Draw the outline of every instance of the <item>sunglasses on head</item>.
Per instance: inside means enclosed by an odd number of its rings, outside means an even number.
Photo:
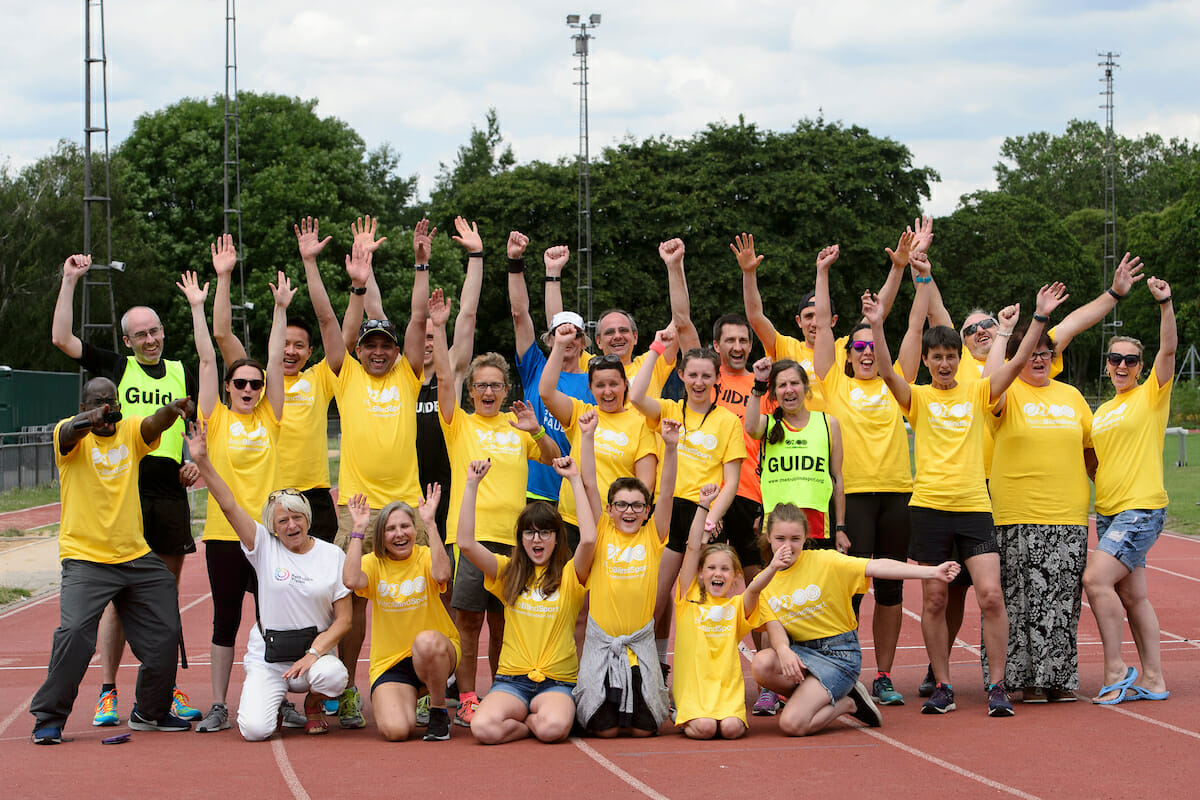
[[[998,321],[988,318],[966,326],[962,330],[962,335],[965,337],[974,335],[980,329],[986,330],[996,326]]]
[[[294,488],[285,488],[271,492],[268,497],[268,502],[275,502],[280,496],[302,496],[302,493],[298,490]]]
[[[233,378],[230,382],[236,390],[244,390],[248,385],[250,389],[256,391],[262,389],[265,384],[264,380],[260,379]]]
[[[1130,367],[1137,365],[1142,357],[1138,354],[1125,354],[1110,352],[1105,355],[1108,364],[1116,367],[1124,363],[1125,366]]]
[[[869,348],[873,353],[875,348],[873,341],[865,341],[862,340],[858,341],[854,341],[851,346],[853,350],[861,352]]]
[[[595,356],[589,361],[589,365],[602,366],[614,366],[623,363],[620,355],[614,354],[604,354],[606,355]]]

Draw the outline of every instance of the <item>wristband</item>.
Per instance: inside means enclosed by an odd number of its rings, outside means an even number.
[[[660,342],[656,340],[650,344],[648,349],[652,351],[661,356],[665,354],[666,347]]]
[[[1013,335],[1011,331],[1007,332],[997,331],[996,335],[1006,337],[1010,337]]]
[[[1118,293],[1112,288],[1109,288],[1105,291],[1111,296],[1118,302],[1122,300],[1125,296]]]
[[[710,510],[710,507],[706,507],[698,503],[697,504],[698,509],[702,509],[706,512]]]
[[[525,262],[523,257],[514,258],[510,257],[507,259],[508,267],[508,272],[511,274],[516,274],[523,273],[525,269]]]
[[[1171,295],[1167,296],[1167,297],[1157,301],[1160,305],[1164,305],[1172,300],[1172,296]]]
[[[531,435],[532,440],[536,442],[543,438],[546,434],[546,431],[544,427],[541,427],[537,432]]]
[[[768,390],[768,381],[764,380],[755,379],[752,388],[752,393],[758,396],[762,396],[766,394]]]
[[[477,251],[473,252],[469,252],[468,255],[469,258],[478,258],[483,259],[484,255],[483,251]]]
[[[845,532],[846,528],[846,524],[837,524],[835,527],[835,531]]]
[[[925,276],[923,277],[918,275],[914,277],[914,282],[918,284],[927,284],[932,282],[932,276]]]
[[[1035,312],[1032,317],[1034,321],[1043,323],[1047,323],[1049,320],[1048,316],[1041,315]]]
[[[306,650],[306,654],[311,655],[317,658],[320,658],[322,654],[312,647]]]
[[[563,281],[561,276],[556,276],[546,275],[544,279],[546,283],[559,282]]]
[[[353,539],[363,540],[365,537],[365,533],[361,532],[355,532],[350,533],[350,538]]]
[[[357,295],[361,296],[367,294],[367,289],[365,286],[361,287],[355,287],[351,286],[349,291],[353,295]]]
[[[423,264],[415,264],[413,268],[416,271],[429,271],[429,266],[428,262]]]

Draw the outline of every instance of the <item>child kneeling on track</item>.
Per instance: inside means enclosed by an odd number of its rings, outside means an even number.
[[[857,621],[852,604],[853,595],[865,593],[869,586],[867,578],[938,580],[948,584],[961,569],[955,560],[932,566],[917,566],[889,559],[852,558],[832,550],[804,550],[808,529],[804,510],[789,503],[781,503],[767,516],[761,538],[764,557],[770,552],[780,562],[781,570],[761,593],[761,617],[765,621],[771,647],[759,650],[752,664],[753,676],[761,686],[790,697],[779,716],[781,732],[795,737],[814,734],[845,713],[874,728],[883,720],[866,687],[857,680],[861,669],[861,651],[857,636]]]
[[[743,574],[737,553],[726,543],[703,544],[708,507],[721,489],[715,483],[701,487],[697,510],[689,535],[675,593],[675,677],[674,694],[677,705],[676,724],[688,738],[710,739],[717,735],[729,740],[741,737],[747,730],[745,688],[738,643],[759,625],[759,596],[786,559],[782,548],[764,569],[757,574],[741,595],[730,596],[735,580]]]
[[[596,550],[600,557],[589,574],[590,612],[574,695],[577,706],[576,719],[589,731],[602,738],[614,737],[625,728],[635,737],[653,736],[668,716],[669,700],[654,641],[653,616],[658,587],[659,568],[670,527],[681,424],[668,418],[661,423],[664,452],[657,507],[652,503],[649,489],[637,478],[619,477],[609,485],[607,515],[600,516],[602,506],[596,480],[594,447],[595,419],[590,419],[584,427],[580,456],[581,477],[593,515],[598,520]]]
[[[572,559],[564,522],[556,507],[540,500],[526,505],[516,521],[517,546],[511,557],[494,553],[474,539],[476,500],[480,484],[492,465],[487,459],[469,463],[457,531],[457,544],[461,553],[483,572],[485,589],[500,598],[505,607],[504,637],[495,680],[470,721],[472,734],[482,744],[498,744],[533,736],[547,744],[567,739],[575,717],[574,689],[579,665],[573,632],[586,594],[585,584],[591,568],[596,532],[588,503],[578,509],[580,539]],[[583,496],[583,487],[573,458],[560,456],[552,464],[556,472],[568,481],[578,496]]]
[[[371,513],[365,495],[357,494],[347,503],[354,524],[343,573],[345,586],[372,603],[370,666],[371,696],[376,724],[387,741],[405,741],[416,724],[416,703],[422,687],[430,694],[430,717],[424,741],[443,741],[450,738],[450,721],[445,706],[445,686],[461,654],[459,636],[439,596],[447,587],[452,568],[437,530],[436,513],[441,494],[440,484],[429,484],[424,501],[419,501],[419,514],[404,502],[392,501],[381,510],[373,529],[373,551],[364,557],[362,543]],[[428,537],[428,547],[416,541],[423,532]]]

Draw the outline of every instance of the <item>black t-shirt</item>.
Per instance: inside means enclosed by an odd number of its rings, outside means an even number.
[[[422,492],[428,483],[441,483],[442,492],[439,508],[439,519],[444,520],[448,512],[450,493],[451,467],[439,419],[438,384],[435,374],[428,384],[423,384],[418,392],[416,420],[416,439],[419,474]],[[446,536],[444,529],[440,535]]]
[[[186,497],[186,490],[180,485],[178,475],[180,464],[170,457],[148,455],[141,461],[139,475],[139,495],[143,498],[151,497],[177,499]],[[107,377],[119,386],[132,356],[127,356],[83,342],[81,356],[76,362],[94,376]],[[159,379],[166,377],[166,366],[161,360],[155,365],[140,365],[149,377]],[[197,391],[195,377],[185,370],[185,381],[189,397],[196,403]]]

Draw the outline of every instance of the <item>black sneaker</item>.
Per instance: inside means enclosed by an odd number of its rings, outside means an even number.
[[[448,713],[445,708],[430,708],[430,714],[429,723],[423,738],[424,741],[445,741],[450,739],[450,722]]]
[[[944,714],[956,710],[952,685],[944,683],[937,683],[931,696],[922,706],[921,713],[926,714]]]
[[[881,712],[872,700],[866,687],[860,682],[856,681],[848,695],[854,702],[856,707],[850,715],[857,719],[870,727],[880,727],[882,722]]]
[[[1003,682],[998,682],[990,686],[988,690],[988,715],[994,717],[1009,717],[1014,716],[1014,709],[1007,691]]]
[[[62,743],[62,732],[61,728],[54,726],[45,726],[35,730],[32,735],[32,743],[40,745],[53,745]]]
[[[936,685],[936,681],[931,664],[927,666],[927,671],[923,680],[919,686],[918,693],[920,697],[932,697]]]
[[[136,704],[131,712],[128,725],[131,730],[148,731],[178,732],[191,730],[190,723],[168,713],[157,720],[148,720],[141,715]]]
[[[452,673],[447,683],[445,695],[447,706],[457,706],[459,699],[459,688],[455,677]]]

